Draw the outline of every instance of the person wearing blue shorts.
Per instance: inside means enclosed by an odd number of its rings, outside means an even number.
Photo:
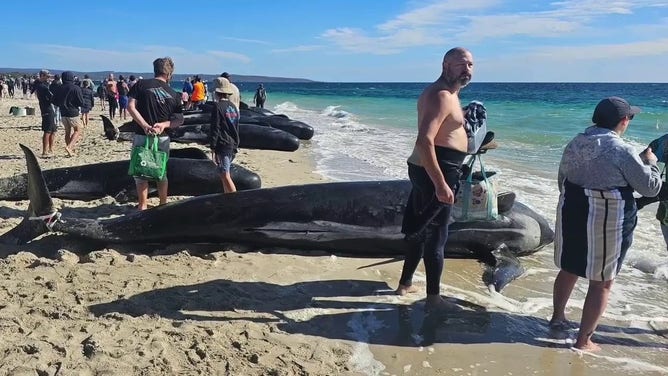
[[[220,77],[215,80],[216,85],[215,94],[216,105],[212,108],[209,138],[210,147],[215,163],[217,164],[223,186],[224,193],[229,193],[236,192],[236,188],[230,173],[231,164],[236,154],[239,143],[239,113],[237,107],[230,101],[230,97],[234,92],[228,79]]]
[[[123,76],[124,75],[120,75],[117,84],[118,98],[118,102],[120,111],[119,115],[123,120],[127,120],[127,111],[129,103],[128,93],[130,89]]]

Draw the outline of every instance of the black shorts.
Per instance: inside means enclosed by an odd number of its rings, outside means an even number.
[[[449,222],[450,210],[441,210],[447,205],[439,202],[435,195],[435,188],[431,179],[424,168],[408,162],[408,172],[412,187],[406,206],[402,223],[402,233],[407,234],[407,239],[416,238],[430,222],[442,226]],[[462,173],[461,168],[467,153],[438,146],[435,149],[438,163],[446,182],[456,195]]]
[[[49,113],[42,115],[42,122],[41,127],[43,132],[48,133],[55,133],[57,130],[57,125],[55,119],[55,114],[53,113]]]

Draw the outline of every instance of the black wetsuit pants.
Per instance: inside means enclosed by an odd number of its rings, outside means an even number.
[[[412,283],[412,277],[421,259],[424,260],[426,275],[427,295],[435,295],[440,293],[440,280],[444,263],[444,251],[448,236],[451,205],[441,203],[436,199],[434,186],[429,176],[424,168],[408,163],[408,173],[412,186],[403,219],[402,232],[406,234],[411,246],[406,255],[399,284],[409,287]],[[436,152],[439,165],[450,188],[456,193],[461,175],[461,167],[466,154],[455,150],[437,147]],[[409,237],[417,231],[421,232],[419,236]]]

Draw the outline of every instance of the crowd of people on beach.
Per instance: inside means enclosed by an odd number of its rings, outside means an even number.
[[[25,75],[18,80],[8,77],[2,77],[3,87],[6,80],[13,88],[18,85],[24,92],[23,98],[30,99],[34,93],[38,100],[41,114],[42,142],[42,158],[52,157],[56,131],[61,123],[65,130],[65,152],[68,157],[75,156],[77,144],[82,138],[84,129],[89,123],[89,112],[93,109],[97,95],[102,112],[108,107],[109,119],[116,120],[116,111],[121,120],[126,120],[129,113],[135,134],[132,148],[145,145],[146,137],[159,137],[158,150],[169,153],[169,136],[164,132],[167,128],[180,126],[183,121],[183,111],[200,109],[210,98],[207,82],[196,76],[184,80],[181,94],[175,92],[170,85],[173,73],[173,62],[169,57],[154,61],[155,78],[145,79],[131,75],[127,78],[120,74],[117,80],[112,72],[96,87],[87,73],[81,80],[69,70],[52,76],[48,70],[41,70],[35,77]],[[213,98],[214,105],[211,110],[210,145],[212,158],[218,167],[224,193],[236,192],[236,188],[230,174],[231,164],[235,157],[239,143],[239,111],[241,99],[239,88],[232,83],[230,73],[224,72],[214,80]],[[136,177],[139,210],[147,209],[148,180]],[[167,177],[156,181],[161,205],[167,202]],[[262,108],[266,99],[266,91],[260,83],[254,101]]]
[[[183,110],[198,110],[210,98],[207,85],[199,76],[185,80],[181,93],[175,92],[170,85],[174,70],[172,58],[161,58],[154,61],[154,78],[145,79],[131,75],[126,79],[122,74],[117,77],[111,72],[97,87],[87,74],[81,80],[69,70],[52,76],[48,70],[41,70],[37,75],[12,81],[12,86],[21,85],[27,87],[24,97],[28,100],[34,94],[38,100],[41,114],[42,142],[42,158],[52,157],[56,131],[61,123],[65,130],[65,152],[68,157],[75,156],[77,146],[89,121],[88,113],[94,108],[96,96],[103,112],[108,107],[109,118],[114,121],[118,109],[118,118],[125,121],[130,115],[132,128],[135,133],[133,148],[145,145],[147,137],[157,137],[160,151],[169,153],[169,137],[165,129],[181,126],[183,119]],[[214,80],[213,103],[211,113],[210,142],[212,158],[218,167],[224,193],[236,192],[236,188],[230,174],[231,164],[236,154],[239,143],[239,108],[241,99],[238,87],[232,83],[230,74],[225,72]],[[135,176],[138,195],[138,207],[141,211],[147,208],[148,190],[148,180]],[[167,177],[156,181],[161,205],[167,202]],[[3,77],[3,82],[12,79]]]
[[[35,76],[24,75],[15,76],[11,75],[6,75],[0,76],[0,100],[3,98],[19,98],[15,93],[20,93],[20,98],[25,99],[32,99],[32,94],[30,90],[36,80]]]

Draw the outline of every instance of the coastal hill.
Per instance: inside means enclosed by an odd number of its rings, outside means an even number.
[[[254,75],[238,75],[230,72],[233,82],[262,82],[266,83],[289,82],[315,82],[311,80],[300,78],[274,77]],[[90,78],[96,81],[100,81],[107,77],[110,73],[114,73],[115,77],[122,75],[126,77],[133,75],[137,77],[141,76],[145,78],[154,76],[152,72],[136,72],[114,71],[100,71],[92,72],[72,71],[77,76],[82,78],[84,74],[88,74]],[[0,75],[34,75],[38,73],[41,68],[0,68]],[[195,76],[197,74],[175,74],[172,81],[182,81],[186,78]],[[219,74],[198,74],[203,80],[210,81],[219,76]],[[59,74],[64,71],[60,69],[52,69],[46,68],[53,74]]]

